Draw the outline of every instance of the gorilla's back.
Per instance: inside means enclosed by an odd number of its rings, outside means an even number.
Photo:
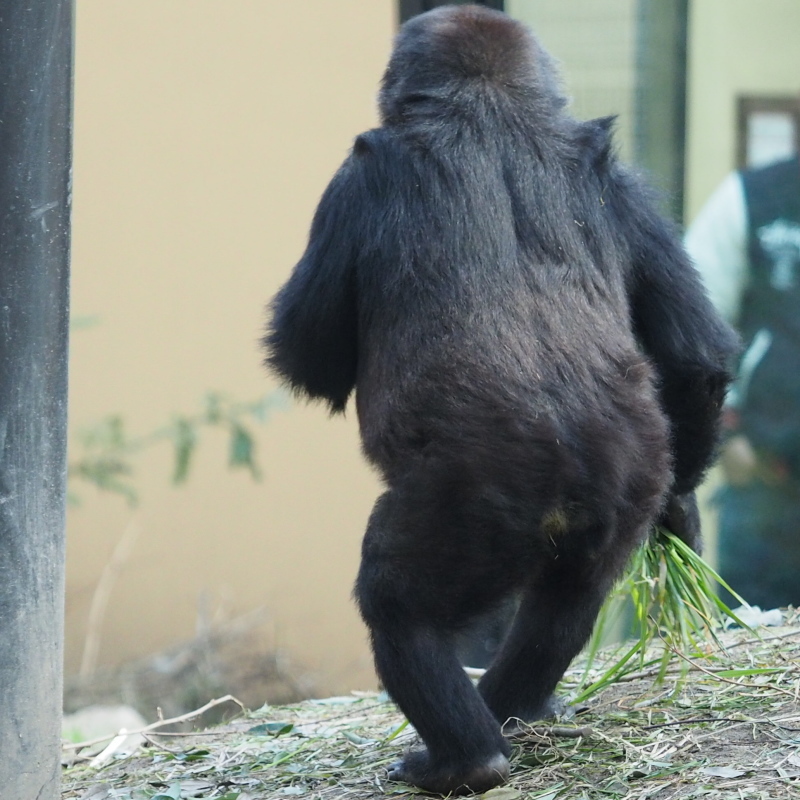
[[[374,131],[361,137],[354,151],[371,179],[374,228],[364,236],[373,244],[356,266],[360,314],[357,400],[365,453],[383,469],[440,445],[450,453],[476,448],[489,459],[494,446],[504,454],[515,441],[532,459],[545,443],[575,441],[576,453],[588,437],[598,441],[597,419],[606,419],[624,440],[631,425],[663,427],[649,365],[635,343],[624,288],[626,255],[610,235],[599,203],[596,215],[572,208],[587,189],[570,190],[569,183],[601,185],[592,163],[583,157],[581,140],[560,142],[561,150],[545,151],[534,145],[535,131],[517,130],[498,122],[493,131],[435,126],[424,117],[414,126]]]

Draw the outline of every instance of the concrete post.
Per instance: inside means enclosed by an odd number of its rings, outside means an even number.
[[[73,0],[2,0],[0,7],[0,797],[18,800],[56,800],[60,792],[60,728],[62,695],[65,477],[71,140]]]

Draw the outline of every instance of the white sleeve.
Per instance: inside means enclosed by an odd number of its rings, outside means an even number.
[[[742,295],[748,280],[747,223],[743,185],[739,173],[735,172],[727,176],[707,201],[687,231],[684,242],[686,249],[703,279],[712,302],[720,313],[727,321],[735,323],[739,312]]]

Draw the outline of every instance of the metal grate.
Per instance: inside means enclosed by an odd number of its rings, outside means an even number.
[[[416,15],[444,5],[458,5],[470,3],[481,5],[494,9],[504,11],[504,0],[399,0],[399,20],[401,24]]]

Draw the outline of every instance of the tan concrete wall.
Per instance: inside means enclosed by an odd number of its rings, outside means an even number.
[[[357,133],[375,124],[375,95],[396,24],[392,0],[297,0],[138,0],[131,2],[79,0],[77,12],[76,114],[74,192],[73,315],[98,315],[99,325],[74,333],[71,358],[71,425],[74,431],[111,412],[120,412],[134,432],[144,433],[167,421],[173,412],[195,411],[207,389],[220,389],[242,399],[255,399],[273,385],[261,369],[257,344],[264,318],[263,307],[301,254],[315,202]],[[101,569],[132,516],[142,533],[113,592],[100,653],[101,663],[119,663],[193,635],[200,596],[233,614],[264,605],[270,610],[279,642],[291,655],[321,674],[320,687],[331,690],[370,685],[373,680],[364,631],[350,599],[361,534],[379,486],[360,458],[354,415],[329,421],[325,410],[294,405],[259,430],[260,460],[266,476],[260,485],[227,471],[224,437],[207,436],[188,487],[170,488],[170,453],[164,449],[147,456],[136,479],[143,501],[135,513],[117,499],[84,491],[82,505],[69,511],[67,669],[72,673],[79,662],[89,601]]]
[[[690,5],[690,28],[686,220],[691,221],[710,194],[727,173],[735,168],[736,126],[736,97],[742,94],[791,94],[800,91],[800,1],[792,0],[694,0]]]

